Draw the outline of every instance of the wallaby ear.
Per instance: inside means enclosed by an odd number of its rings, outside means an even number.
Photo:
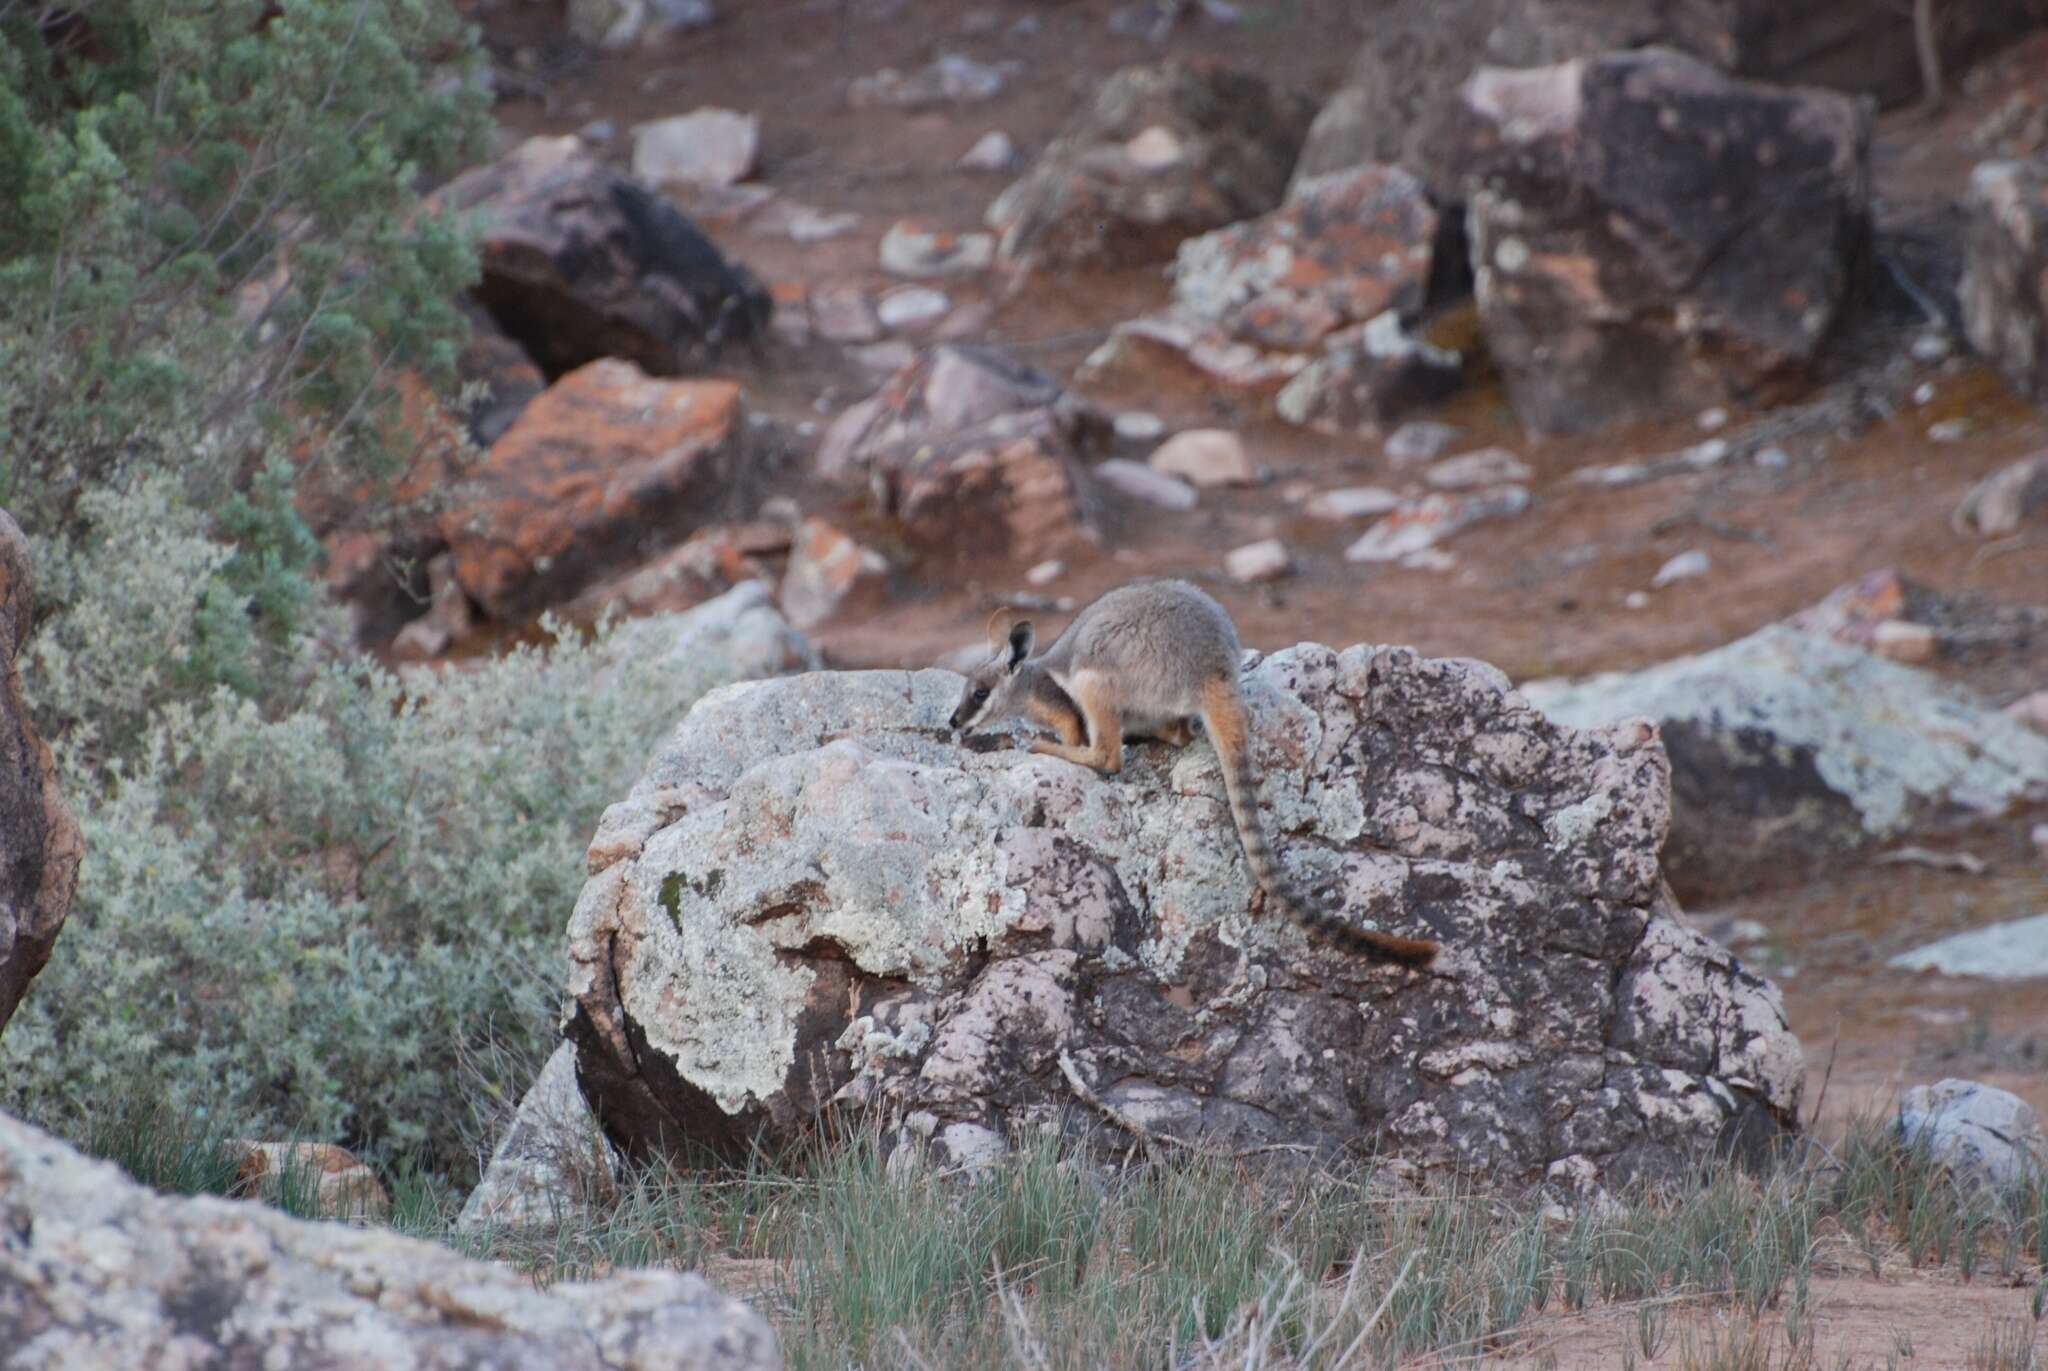
[[[989,649],[992,655],[1001,655],[1010,636],[1012,628],[1018,621],[1016,612],[1008,607],[997,608],[990,617],[987,627]]]
[[[1035,639],[1035,632],[1033,624],[1027,620],[1016,622],[1010,630],[1008,637],[1010,653],[1008,668],[1013,673],[1029,655]]]

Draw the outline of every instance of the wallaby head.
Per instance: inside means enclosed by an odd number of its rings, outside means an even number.
[[[1025,693],[1017,690],[1023,667],[1031,653],[1036,634],[1030,620],[1020,620],[1009,609],[998,609],[988,624],[990,658],[969,674],[966,686],[950,721],[955,732],[965,731],[979,724],[995,722],[1022,715]]]

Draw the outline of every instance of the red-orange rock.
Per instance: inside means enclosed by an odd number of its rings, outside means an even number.
[[[568,598],[609,572],[648,557],[682,533],[725,514],[742,469],[740,388],[732,381],[669,381],[650,378],[629,362],[606,358],[565,375],[532,403],[492,449],[456,505],[439,519],[464,588],[494,620],[517,620]]]
[[[878,606],[885,599],[889,567],[887,559],[823,519],[807,518],[797,532],[779,596],[782,609],[792,625],[801,630],[816,628],[846,608]]]

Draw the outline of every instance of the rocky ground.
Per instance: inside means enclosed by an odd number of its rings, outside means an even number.
[[[1371,436],[1332,437],[1280,421],[1265,404],[1156,369],[1079,381],[1075,392],[1107,414],[1155,414],[1167,431],[1217,427],[1237,434],[1254,476],[1248,483],[1202,488],[1193,509],[1166,509],[1098,483],[1091,512],[1101,536],[1049,548],[1018,539],[903,549],[864,499],[813,479],[802,456],[827,424],[933,337],[988,343],[1066,382],[1117,325],[1166,306],[1172,286],[1159,265],[1057,265],[1022,275],[998,265],[914,281],[881,266],[899,221],[958,236],[981,233],[984,210],[1116,70],[1163,56],[1217,58],[1314,93],[1336,86],[1369,21],[1347,5],[1304,0],[1217,18],[1196,6],[1157,34],[1111,3],[966,7],[817,0],[732,7],[716,24],[609,52],[575,40],[553,6],[505,3],[476,10],[496,58],[506,139],[579,133],[601,161],[625,171],[635,163],[635,125],[710,106],[758,119],[755,165],[737,188],[667,187],[725,254],[748,265],[778,303],[781,323],[757,348],[726,348],[710,370],[739,380],[749,413],[778,421],[798,455],[773,478],[773,493],[832,523],[807,535],[851,577],[867,556],[866,591],[807,613],[811,635],[839,666],[923,665],[975,643],[990,607],[1003,600],[1058,611],[1141,574],[1190,575],[1225,600],[1248,644],[1388,642],[1494,662],[1517,680],[1639,667],[1710,649],[1806,608],[1852,579],[1888,566],[1963,602],[1927,666],[2005,703],[2048,681],[2048,634],[1982,606],[2048,608],[2048,529],[2037,523],[1987,538],[1953,519],[1972,486],[2048,443],[2048,421],[1949,327],[1934,327],[1882,280],[1893,267],[1949,304],[1961,253],[1956,207],[1973,166],[1988,155],[2036,150],[2048,37],[2022,41],[1956,84],[1944,109],[1892,108],[1876,119],[1870,152],[1880,285],[1852,302],[1815,380],[1777,407],[1719,403],[1578,436],[1528,437],[1498,375],[1483,363],[1452,395],[1401,416],[1452,425],[1451,454],[1503,447],[1524,467],[1530,507],[1449,539],[1418,566],[1345,560],[1364,522],[1317,516],[1316,493],[1358,486],[1422,493]],[[2047,814],[2021,809],[1915,842],[1942,855],[1893,865],[1863,851],[1763,889],[1687,897],[1690,914],[1777,978],[1811,1063],[1807,1100],[1829,1114],[1872,1107],[1905,1082],[1946,1074],[1995,1080],[2048,1109],[2043,980],[2015,982],[1986,997],[1980,982],[1888,967],[1889,958],[1940,935],[2048,909],[2048,859],[2030,832]],[[1233,580],[1224,554],[1271,538],[1285,544],[1285,574],[1253,585]],[[1469,349],[1479,326],[1469,302],[1424,320],[1432,341]],[[1133,425],[1104,451],[1142,460],[1155,441]],[[1586,481],[1586,468],[1643,467],[1616,485]]]

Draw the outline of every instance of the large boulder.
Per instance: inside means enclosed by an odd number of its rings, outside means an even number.
[[[576,1083],[574,1050],[567,1042],[558,1044],[500,1134],[478,1184],[467,1199],[455,1223],[459,1230],[484,1230],[568,1222],[589,1212],[594,1203],[603,1199],[615,1184],[612,1155]]]
[[[1757,402],[1802,379],[1834,321],[1868,232],[1870,107],[1847,96],[1734,81],[1696,59],[1661,48],[1526,70],[1482,69],[1463,89],[1459,143],[1470,194],[1468,232],[1481,324],[1521,422],[1537,433],[1583,431],[1679,408]]]
[[[1971,178],[1967,200],[1969,214],[1960,294],[1967,335],[1974,350],[2000,368],[2020,393],[2048,405],[2048,169],[2037,163],[2000,161],[1978,165]]]
[[[651,378],[628,360],[601,360],[569,373],[530,403],[451,498],[439,521],[462,587],[494,620],[515,621],[569,598],[608,573],[639,563],[693,529],[740,512],[750,480],[747,430],[737,384],[729,381],[676,381]]]
[[[1908,5],[1872,5],[1866,0],[1720,0],[1685,4],[1608,0],[1395,0],[1376,11],[1344,82],[1319,111],[1294,171],[1298,180],[1366,162],[1400,162],[1418,171],[1445,206],[1463,198],[1454,170],[1434,143],[1462,83],[1480,66],[1534,67],[1652,45],[1678,49],[1740,77],[1876,96],[1887,107],[1916,97],[1922,85]],[[1948,74],[2044,19],[2040,0],[1942,0],[1937,7],[1941,56]]]
[[[652,375],[669,376],[701,371],[726,344],[764,337],[772,306],[768,292],[744,266],[730,261],[679,211],[647,186],[604,167],[575,136],[530,139],[509,155],[458,178],[434,197],[445,208],[480,212],[484,229],[477,299],[548,375],[557,376],[602,357],[627,358]]]
[[[1082,460],[1106,441],[1106,420],[1068,395],[1052,378],[993,349],[965,344],[944,344],[927,349],[890,377],[875,394],[844,411],[823,434],[816,457],[816,471],[826,480],[850,487],[865,486],[911,547],[925,553],[1031,557],[1047,556],[1090,531],[1093,504]]]
[[[1121,69],[1109,79],[1023,177],[1003,192],[988,210],[988,223],[1002,234],[999,250],[1004,260],[1046,264],[1132,265],[1167,260],[1184,238],[1270,210],[1281,201],[1290,170],[1314,113],[1313,103],[1296,92],[1274,88],[1258,77],[1226,69],[1171,62]]]
[[[1663,860],[1674,884],[1687,897],[1727,892],[1800,870],[1815,860],[1897,836],[1945,818],[1991,814],[2048,795],[2048,741],[1965,690],[1826,636],[1773,625],[1727,646],[1636,672],[1598,676],[1582,682],[1531,682],[1522,691],[1556,721],[1583,728],[1641,715],[1656,720],[1671,759],[1674,822]]]
[[[693,1274],[651,1269],[537,1289],[532,1278],[506,1264],[480,1262],[387,1230],[302,1221],[253,1202],[160,1195],[30,1126],[0,1115],[0,1345],[10,1368],[289,1367],[337,1371],[453,1371],[487,1366],[502,1371],[764,1371],[783,1366],[772,1331],[761,1316]]]
[[[83,852],[82,831],[59,790],[51,751],[30,722],[16,661],[33,621],[34,589],[28,540],[11,516],[0,509],[0,857],[0,1010],[2,1030],[34,977],[48,961],[69,909]]]
[[[1041,755],[963,747],[944,726],[962,681],[946,670],[813,674],[730,688],[703,697],[599,826],[571,928],[568,1027],[584,1092],[610,1137],[630,1153],[791,1145],[812,1133],[829,1101],[872,1108],[903,1157],[982,1162],[1042,1125],[1110,1154],[1171,1140],[1233,1149],[1373,1153],[1425,1170],[1594,1184],[1679,1173],[1715,1142],[1752,1146],[1795,1123],[1803,1061],[1775,990],[1689,928],[1663,885],[1656,855],[1668,821],[1668,766],[1653,729],[1639,721],[1585,733],[1549,723],[1488,666],[1391,648],[1303,645],[1258,660],[1244,674],[1266,823],[1290,872],[1348,919],[1439,939],[1446,949],[1429,975],[1368,964],[1305,936],[1254,895],[1210,746],[1133,745],[1116,779]]]

